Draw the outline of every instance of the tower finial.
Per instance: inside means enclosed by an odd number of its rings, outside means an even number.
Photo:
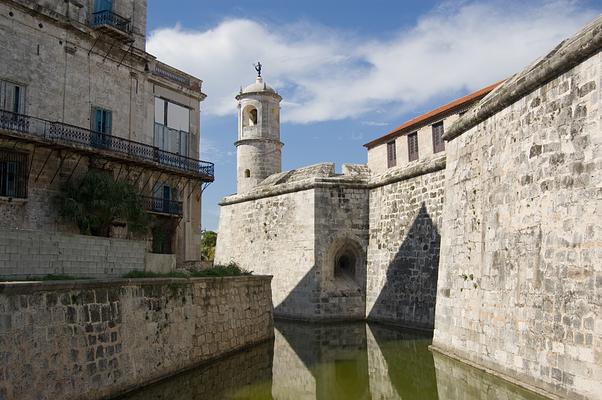
[[[257,72],[259,78],[260,76],[261,78],[262,66],[262,65],[259,60],[256,65],[255,63],[254,66],[254,67]]]

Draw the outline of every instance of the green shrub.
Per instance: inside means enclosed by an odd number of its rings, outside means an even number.
[[[63,189],[59,198],[59,206],[61,215],[67,220],[77,225],[82,234],[109,237],[112,224],[120,220],[126,222],[129,230],[134,233],[141,234],[147,233],[150,225],[150,216],[144,211],[142,199],[133,186],[125,182],[116,182],[110,173],[92,170],[78,183],[70,181]]]

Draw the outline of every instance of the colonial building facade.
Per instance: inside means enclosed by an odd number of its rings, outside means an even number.
[[[30,246],[38,257],[9,256],[0,263],[0,275],[13,275],[73,272],[82,275],[110,275],[148,263],[183,263],[200,260],[200,204],[203,185],[213,181],[213,163],[199,161],[200,125],[200,102],[206,97],[202,90],[202,81],[161,62],[145,51],[147,1],[121,0],[46,1],[2,0],[0,4],[0,48],[3,55],[0,64],[0,221],[20,253],[27,253],[28,243],[36,242],[38,237],[51,237],[57,240],[44,246],[46,250]],[[63,220],[53,199],[66,182],[81,180],[91,169],[108,171],[117,180],[132,183],[143,197],[146,210],[153,215],[152,231],[141,246],[135,241],[98,242],[98,257],[85,251],[86,241],[78,237],[64,237],[78,230]],[[63,258],[61,246],[81,242],[80,254],[73,261]],[[133,239],[126,226],[115,226],[111,236],[124,239]]]

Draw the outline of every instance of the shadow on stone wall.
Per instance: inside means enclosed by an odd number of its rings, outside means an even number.
[[[303,278],[299,281],[282,302],[274,307],[274,316],[283,318],[306,319],[316,318],[320,313],[320,298],[316,274],[317,266],[313,266]]]
[[[439,257],[441,237],[423,202],[406,236],[394,257],[387,267],[385,283],[368,315],[368,320],[387,322],[410,327],[433,329],[434,323]]]

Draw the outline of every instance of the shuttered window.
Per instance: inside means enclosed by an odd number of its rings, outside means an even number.
[[[419,156],[418,149],[418,141],[417,132],[413,132],[415,133],[408,134],[408,155],[409,161],[411,161],[418,160]]]
[[[11,82],[0,80],[0,110],[6,111],[19,114],[24,114],[25,110],[25,87],[15,84]]]
[[[438,122],[440,123],[433,124],[432,127],[433,150],[434,154],[435,153],[441,152],[445,150],[445,144],[443,139],[444,127],[443,122]]]
[[[387,166],[388,168],[395,167],[396,165],[396,152],[395,141],[392,141],[387,143]]]

